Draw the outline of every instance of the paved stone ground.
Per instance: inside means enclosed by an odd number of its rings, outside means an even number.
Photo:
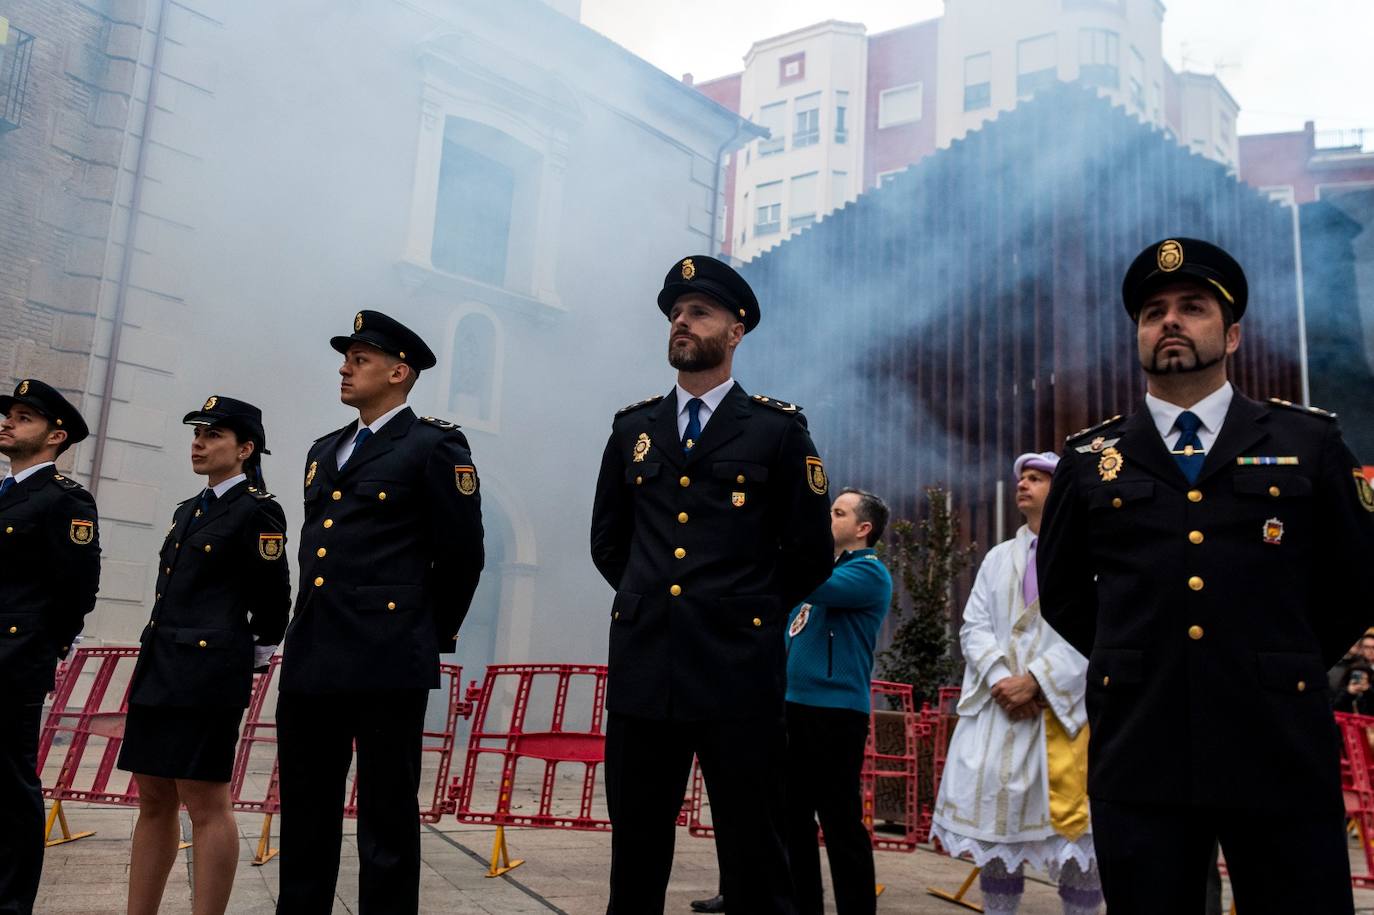
[[[506,832],[511,855],[527,862],[503,878],[485,877],[494,834],[492,829],[464,826],[448,820],[422,829],[421,912],[426,913],[485,913],[509,915],[561,912],[570,915],[602,915],[609,858],[608,834],[519,829]],[[94,830],[96,835],[49,849],[36,912],[102,915],[124,912],[130,838],[136,814],[132,809],[70,804],[66,809],[72,830]],[[925,894],[929,885],[954,890],[969,871],[969,865],[923,849],[910,854],[879,852],[876,858],[878,880],[887,886],[877,905],[879,913],[954,913],[962,910]],[[262,817],[239,815],[242,849],[230,911],[239,915],[263,915],[273,912],[278,882],[278,863],[274,860],[261,867],[250,866]],[[666,912],[686,913],[691,899],[714,894],[716,877],[712,842],[692,837],[681,829]],[[347,823],[335,914],[356,912],[357,854],[352,820]],[[194,845],[180,854],[164,899],[163,913],[189,913]],[[1048,915],[1061,911],[1054,888],[1045,881],[1031,879],[1021,911],[1029,915]],[[1360,891],[1356,898],[1360,912],[1374,912],[1374,892]],[[969,897],[978,900],[976,884]]]

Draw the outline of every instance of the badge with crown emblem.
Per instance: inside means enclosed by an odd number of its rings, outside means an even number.
[[[681,278],[687,281],[691,281],[694,277],[696,273],[696,269],[692,259],[688,258],[682,262],[681,269]]]
[[[21,396],[25,396],[28,392],[29,386],[29,380],[23,380],[20,385],[17,393]]]
[[[1182,266],[1184,259],[1182,246],[1178,241],[1170,239],[1161,243],[1157,251],[1157,264],[1160,270],[1166,272],[1172,272],[1177,270]]]
[[[208,411],[213,410],[217,403],[217,396],[210,396],[203,406],[202,411]]]
[[[633,447],[633,462],[643,462],[651,446],[651,441],[647,433],[640,433]]]
[[[363,317],[362,312],[358,312],[355,316],[354,326],[355,332],[361,332],[363,325]]]

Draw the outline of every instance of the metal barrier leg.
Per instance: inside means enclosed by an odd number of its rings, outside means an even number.
[[[89,831],[73,834],[70,830],[60,798],[54,801],[53,807],[48,817],[45,829],[45,847],[50,847],[74,841],[94,835],[95,831]],[[60,838],[54,839],[50,837],[55,823],[60,824],[62,834]]]
[[[485,876],[489,878],[499,877],[505,874],[524,863],[524,859],[511,860],[507,846],[503,826],[497,826],[488,872]]]
[[[278,854],[279,850],[271,846],[271,828],[274,814],[268,813],[264,815],[262,828],[255,855],[251,862],[252,866],[261,866],[265,864]]]
[[[928,894],[974,911],[983,912],[982,906],[974,903],[963,898],[965,894],[971,887],[974,881],[980,872],[980,868],[974,867],[957,891],[952,895],[945,891],[933,888],[928,888]]]

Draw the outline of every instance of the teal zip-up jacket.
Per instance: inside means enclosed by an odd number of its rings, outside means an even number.
[[[850,709],[866,714],[870,712],[870,681],[877,637],[891,602],[892,582],[889,570],[870,547],[841,554],[829,579],[790,612],[787,635],[788,653],[786,701],[799,704]]]

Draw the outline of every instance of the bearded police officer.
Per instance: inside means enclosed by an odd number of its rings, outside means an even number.
[[[56,469],[55,462],[65,450],[87,437],[88,429],[80,414],[58,391],[38,379],[24,379],[10,396],[0,397],[0,452],[8,457],[11,471],[0,482],[0,913],[31,913],[39,884],[44,850],[44,805],[36,764],[43,697],[53,688],[57,659],[66,657],[95,601],[101,568],[96,508],[92,495]]]
[[[1210,852],[1219,837],[1240,911],[1246,913],[1353,911],[1338,764],[1338,735],[1328,708],[1325,672],[1370,623],[1363,573],[1374,550],[1374,498],[1332,415],[1283,402],[1257,403],[1232,389],[1225,362],[1239,345],[1248,289],[1242,269],[1224,250],[1202,241],[1175,237],[1150,246],[1131,264],[1122,287],[1125,306],[1134,323],[1147,390],[1144,409],[1070,437],[1051,489],[1038,551],[1041,610],[1051,625],[1088,658],[1087,699],[1090,722],[1089,797],[1103,888],[1111,913],[1202,912]]]
[[[827,578],[833,565],[826,475],[797,406],[761,395],[749,396],[732,377],[732,356],[745,334],[759,324],[760,310],[750,286],[728,264],[698,255],[674,264],[657,299],[669,322],[668,358],[679,375],[674,390],[623,409],[616,415],[600,469],[591,527],[591,553],[597,568],[616,592],[611,611],[606,762],[607,797],[613,828],[610,909],[619,915],[661,912],[671,866],[677,818],[694,753],[699,757],[710,797],[720,854],[731,862],[724,894],[742,913],[793,913],[781,824],[785,735],[783,713],[785,662],[783,631],[788,610]]]
[[[282,815],[281,890],[277,910],[282,915],[327,915],[332,909],[338,871],[345,786],[355,743],[358,757],[358,829],[360,913],[417,913],[420,849],[417,799],[423,723],[429,690],[439,685],[439,653],[452,651],[483,567],[483,540],[477,476],[466,437],[451,423],[429,417],[417,418],[405,402],[420,372],[436,365],[434,354],[416,334],[396,320],[375,311],[362,311],[354,318],[353,335],[333,337],[330,345],[342,355],[340,400],[359,412],[359,419],[317,440],[310,450],[304,475],[305,507],[300,553],[300,591],[285,643],[278,715]]]

